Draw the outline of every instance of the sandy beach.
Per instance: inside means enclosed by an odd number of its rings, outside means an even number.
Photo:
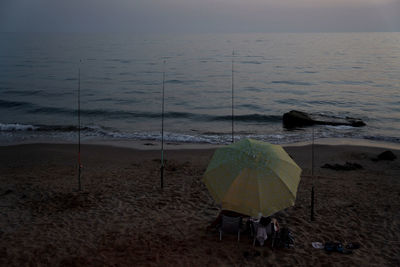
[[[165,151],[166,165],[164,189],[160,189],[160,152],[155,146],[145,145],[143,150],[110,146],[82,145],[82,160],[83,164],[82,191],[78,192],[77,167],[77,146],[69,144],[26,144],[0,147],[0,266],[7,266],[272,266],[400,266],[400,150],[390,149],[398,158],[393,161],[372,161],[371,158],[388,149],[384,147],[316,144],[315,149],[314,179],[311,175],[311,145],[284,147],[303,170],[295,205],[276,214],[281,226],[290,228],[295,238],[295,248],[272,249],[268,246],[253,247],[251,238],[244,234],[238,244],[235,236],[225,235],[221,242],[216,231],[206,231],[207,226],[215,219],[219,211],[201,179],[215,148],[169,149]],[[311,242],[337,241],[342,243],[357,242],[362,246],[348,255],[335,252],[330,253],[313,248]],[[360,170],[340,171],[320,167],[325,164],[342,164],[346,162],[356,163],[362,166]],[[310,198],[312,182],[315,188],[315,221],[310,221]]]

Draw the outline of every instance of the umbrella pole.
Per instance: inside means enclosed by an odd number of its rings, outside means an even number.
[[[82,169],[81,158],[81,151],[80,132],[81,125],[80,116],[80,67],[81,59],[80,61],[78,71],[78,190],[81,191],[81,173]]]
[[[163,188],[163,184],[164,164],[164,98],[165,80],[165,63],[166,63],[165,59],[163,63],[164,67],[163,73],[162,92],[162,117],[161,142],[161,175],[160,180],[161,178],[160,184],[161,182],[161,188]]]
[[[312,128],[312,166],[311,170],[312,180],[311,200],[311,221],[314,221],[314,128]]]
[[[232,68],[231,83],[232,99],[232,126],[232,143],[234,143],[234,49],[232,52]]]

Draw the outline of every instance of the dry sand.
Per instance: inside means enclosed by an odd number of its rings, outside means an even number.
[[[160,152],[103,146],[86,145],[81,148],[84,167],[82,183],[83,191],[77,192],[76,146],[64,144],[33,144],[0,147],[0,266],[230,266],[400,266],[400,150],[391,150],[399,157],[394,161],[383,161],[375,162],[370,159],[386,149],[376,147],[315,145],[315,179],[311,178],[310,146],[286,147],[287,151],[303,169],[296,205],[277,214],[280,224],[291,229],[296,241],[294,248],[272,250],[269,246],[253,248],[251,238],[244,234],[238,244],[235,236],[225,235],[221,242],[216,232],[206,231],[206,227],[218,214],[218,209],[201,181],[202,176],[213,153],[214,149],[171,150],[164,152],[167,160],[165,175],[164,189],[160,190]],[[313,241],[359,242],[362,246],[349,255],[330,253],[311,247]],[[361,164],[364,169],[352,171],[337,171],[320,168],[323,164],[342,164],[347,161]],[[315,222],[310,222],[310,192],[313,179],[315,187]]]

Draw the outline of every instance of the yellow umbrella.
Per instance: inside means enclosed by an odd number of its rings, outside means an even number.
[[[223,210],[230,210],[254,217],[258,217],[260,213],[264,216],[269,216],[276,212],[288,207],[294,205],[296,197],[298,185],[300,181],[301,169],[279,145],[273,145],[265,142],[249,139],[243,139],[236,143],[217,149],[212,158],[204,175],[203,180],[214,200],[221,205]]]

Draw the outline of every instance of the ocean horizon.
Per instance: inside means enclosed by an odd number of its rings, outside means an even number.
[[[400,33],[394,32],[364,33],[278,33],[141,35],[117,34],[66,34],[0,33],[0,144],[7,144],[48,140],[52,142],[67,142],[76,140],[78,128],[78,87],[80,86],[81,127],[82,141],[87,142],[107,140],[137,141],[148,140],[157,141],[161,139],[161,121],[163,76],[164,72],[165,103],[164,140],[168,142],[219,144],[230,143],[232,136],[232,72],[234,79],[234,135],[237,139],[249,137],[277,144],[286,144],[311,140],[313,131],[316,138],[350,138],[400,143]],[[282,115],[292,109],[335,118],[359,118],[367,124],[363,127],[318,125],[290,130],[283,128]]]

